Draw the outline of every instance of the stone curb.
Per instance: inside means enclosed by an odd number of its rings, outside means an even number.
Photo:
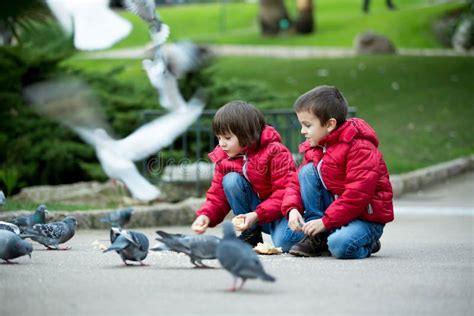
[[[403,174],[391,176],[391,182],[393,189],[394,197],[398,197],[407,192],[415,192],[425,187],[439,182],[467,171],[474,170],[474,155],[470,155],[465,157],[427,167]]]
[[[158,203],[147,206],[138,206],[134,207],[134,212],[130,222],[125,228],[166,226],[179,225],[190,225],[193,221],[195,217],[195,210],[199,208],[204,202],[206,198],[189,198],[177,204],[168,203]],[[399,175],[395,175],[391,176],[391,181],[394,193],[394,197],[398,197],[407,192],[415,192],[429,185],[439,182],[467,171],[474,170],[474,155],[465,157]],[[79,225],[78,229],[108,229],[109,226],[100,222],[100,218],[112,210],[106,210],[82,211],[56,211],[48,213],[48,221],[54,221],[61,220],[66,216],[70,215],[75,216],[78,221]],[[16,216],[31,213],[26,211],[18,212],[4,212],[0,213],[0,221],[7,221]]]

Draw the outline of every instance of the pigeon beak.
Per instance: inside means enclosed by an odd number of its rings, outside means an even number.
[[[28,253],[28,255],[30,258],[31,260],[31,253]]]

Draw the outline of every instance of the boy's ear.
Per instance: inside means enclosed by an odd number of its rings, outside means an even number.
[[[327,128],[328,132],[331,132],[336,129],[337,124],[337,120],[334,118],[330,118],[327,123]]]

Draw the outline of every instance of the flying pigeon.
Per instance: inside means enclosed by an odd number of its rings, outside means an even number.
[[[28,255],[31,259],[31,253],[33,249],[31,244],[23,240],[19,236],[12,232],[5,230],[0,229],[0,258],[9,263],[13,263],[8,260],[17,258],[24,255]]]
[[[1,206],[5,205],[6,201],[6,198],[2,190],[0,190],[0,206]]]
[[[111,226],[121,228],[129,222],[131,218],[133,212],[133,208],[123,208],[109,213],[104,217],[99,220],[103,223],[110,223]]]
[[[174,111],[185,112],[187,107],[186,102],[180,93],[177,80],[187,73],[195,70],[202,66],[204,60],[207,54],[206,50],[188,41],[170,44],[166,44],[157,48],[154,60],[146,59],[142,61],[143,68],[147,75],[152,86],[157,90],[159,97],[160,105],[164,108],[170,111]]]
[[[216,252],[217,246],[220,242],[220,238],[210,235],[199,235],[191,236],[180,234],[172,234],[159,230],[155,232],[160,236],[155,239],[164,244],[149,249],[155,251],[168,250],[186,254],[190,259],[192,264],[199,268],[210,268],[201,262],[206,259],[216,259]]]
[[[148,238],[143,234],[139,232],[122,230],[113,226],[111,229],[111,246],[103,251],[104,253],[110,251],[116,251],[120,256],[125,265],[129,265],[126,261],[138,261],[141,265],[145,265],[142,261],[147,257],[149,244]]]
[[[12,223],[1,221],[0,222],[0,230],[6,230],[15,233],[16,235],[20,235],[20,230],[18,226]]]
[[[25,231],[26,228],[30,228],[34,226],[32,225],[39,224],[44,224],[46,221],[46,214],[48,213],[46,205],[42,204],[37,207],[36,211],[32,214],[19,216],[15,217],[11,222],[12,223],[19,227],[19,228],[21,232]]]
[[[71,239],[74,235],[77,222],[75,218],[71,216],[67,216],[63,221],[56,222],[52,222],[47,224],[36,224],[31,228],[27,228],[25,231],[29,238],[43,245],[47,248],[53,250],[67,250],[71,247],[67,247],[61,248],[59,245],[64,243]]]
[[[61,25],[64,31],[70,34],[74,33],[74,45],[77,49],[84,50],[99,50],[109,48],[117,42],[126,37],[130,32],[132,28],[132,24],[115,13],[109,8],[109,0],[45,0],[48,6]]]
[[[122,2],[125,8],[137,15],[149,24],[149,29],[152,40],[152,43],[154,46],[163,44],[167,39],[170,33],[169,26],[163,23],[160,18],[156,11],[155,0],[123,0]]]
[[[234,291],[240,290],[243,286],[247,279],[259,278],[265,281],[275,282],[275,278],[265,272],[261,263],[257,255],[250,245],[242,241],[237,238],[232,223],[228,221],[223,223],[223,229],[224,237],[217,247],[217,258],[222,266],[234,276],[234,280],[233,287],[229,290]],[[243,279],[241,284],[237,289],[236,285],[238,278]]]
[[[185,112],[170,112],[143,125],[126,137],[118,140],[111,137],[107,131],[108,125],[100,119],[100,105],[87,86],[79,80],[73,79],[63,79],[42,82],[26,88],[24,92],[26,97],[34,104],[39,112],[64,124],[72,129],[86,142],[94,147],[98,158],[105,173],[111,178],[124,182],[134,198],[146,201],[154,200],[159,197],[160,191],[146,180],[138,171],[134,162],[142,160],[171,144],[176,138],[187,130],[198,118],[202,112],[205,103],[198,97],[192,98],[186,105]]]

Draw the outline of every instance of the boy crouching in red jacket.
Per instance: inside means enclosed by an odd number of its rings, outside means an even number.
[[[296,232],[304,232],[304,238],[290,249],[289,253],[298,256],[321,256],[329,251],[334,257],[350,259],[365,258],[380,250],[380,239],[385,224],[393,220],[392,190],[386,165],[378,148],[378,140],[375,132],[364,120],[355,118],[346,120],[348,105],[346,100],[336,87],[320,86],[305,93],[296,100],[294,107],[299,121],[302,127],[301,132],[307,140],[300,145],[300,152],[304,154],[304,160],[286,191],[282,206],[282,213],[288,217],[289,227]]]
[[[287,220],[280,211],[285,189],[296,169],[291,153],[281,142],[281,137],[274,128],[265,124],[263,114],[252,105],[242,101],[232,101],[219,109],[215,115],[212,124],[213,130],[220,144],[208,155],[215,164],[215,170],[211,185],[206,195],[206,200],[202,207],[196,212],[197,217],[191,227],[198,234],[204,233],[208,227],[212,227],[222,222],[231,208],[236,218],[241,219],[242,223],[234,226],[243,233],[238,237],[253,246],[262,241],[261,231],[271,235],[274,246],[280,247],[286,252],[303,237],[301,232],[294,232],[288,228]]]

